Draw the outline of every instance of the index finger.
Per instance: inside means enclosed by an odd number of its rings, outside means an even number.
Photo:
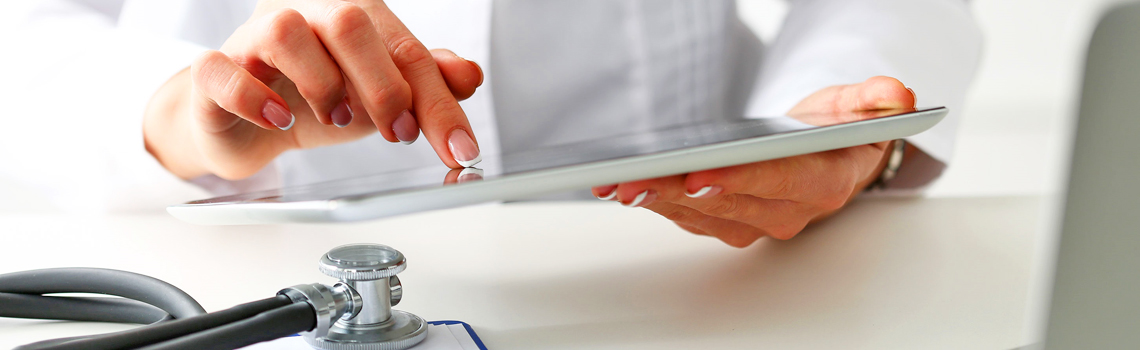
[[[383,2],[376,1],[358,4],[366,10],[384,41],[393,61],[411,87],[414,116],[425,137],[431,144],[443,162],[451,167],[471,167],[481,160],[480,152],[466,116],[447,85],[431,53],[404,25],[389,9]]]

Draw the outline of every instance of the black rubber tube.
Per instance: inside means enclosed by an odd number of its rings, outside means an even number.
[[[126,299],[106,297],[102,298],[74,297],[61,297],[8,293],[0,293],[0,317],[42,319],[91,322],[131,323],[138,324],[150,324],[161,321],[169,315],[165,311],[144,303]]]
[[[57,345],[76,340],[92,337],[90,334],[86,336],[80,336],[60,338],[45,340],[18,346],[11,350],[32,350],[44,348]]]
[[[273,298],[269,298],[235,306],[231,308],[199,316],[171,321],[144,327],[119,332],[76,339],[62,343],[42,344],[32,347],[38,344],[30,344],[15,350],[103,350],[132,349],[169,340],[222,326],[256,316],[261,313],[287,306],[293,302],[287,297],[282,295]]]
[[[313,329],[316,323],[316,317],[313,308],[306,303],[295,303],[290,305],[262,313],[256,316],[215,328],[174,339],[161,343],[139,348],[139,350],[231,350],[266,341],[272,340]]]
[[[175,318],[185,318],[204,314],[205,310],[191,297],[183,291],[165,282],[145,275],[115,270],[91,268],[56,268],[17,272],[0,275],[0,292],[24,294],[77,293],[92,293],[118,296],[142,302],[162,309]]]

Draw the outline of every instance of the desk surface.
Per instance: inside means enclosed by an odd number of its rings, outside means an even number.
[[[358,224],[221,227],[193,226],[166,216],[75,217],[54,215],[0,214],[0,273],[50,267],[83,266],[121,269],[152,275],[182,288],[212,311],[272,295],[281,288],[301,283],[332,282],[316,270],[316,259],[332,246],[371,241],[395,246],[409,258],[409,269],[400,275],[406,291],[399,308],[431,320],[456,319],[471,323],[490,349],[577,348],[633,349],[708,348],[847,349],[1009,349],[1022,345],[1035,243],[1045,206],[1041,197],[1007,197],[1001,198],[865,199],[789,241],[763,240],[745,249],[735,249],[709,238],[690,235],[650,212],[603,202],[514,204],[439,211]],[[0,319],[0,350],[46,338],[125,329],[119,325]]]

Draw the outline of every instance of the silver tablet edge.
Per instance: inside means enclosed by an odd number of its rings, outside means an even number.
[[[721,143],[633,158],[627,158],[511,175],[507,178],[496,178],[422,190],[380,194],[355,198],[279,203],[251,203],[196,205],[181,204],[169,206],[166,211],[178,219],[196,224],[217,225],[341,222],[369,220],[424,211],[444,209],[496,201],[520,199],[546,194],[610,184],[781,158],[912,136],[935,126],[948,112],[945,106],[911,113],[904,118],[882,118],[758,138]],[[440,195],[449,196],[445,202],[439,199]],[[590,177],[580,176],[590,172]]]

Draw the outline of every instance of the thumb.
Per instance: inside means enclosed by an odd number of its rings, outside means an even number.
[[[817,113],[851,112],[915,108],[917,98],[913,91],[893,77],[877,76],[857,84],[833,86],[817,91],[800,102],[789,111],[790,115]]]

